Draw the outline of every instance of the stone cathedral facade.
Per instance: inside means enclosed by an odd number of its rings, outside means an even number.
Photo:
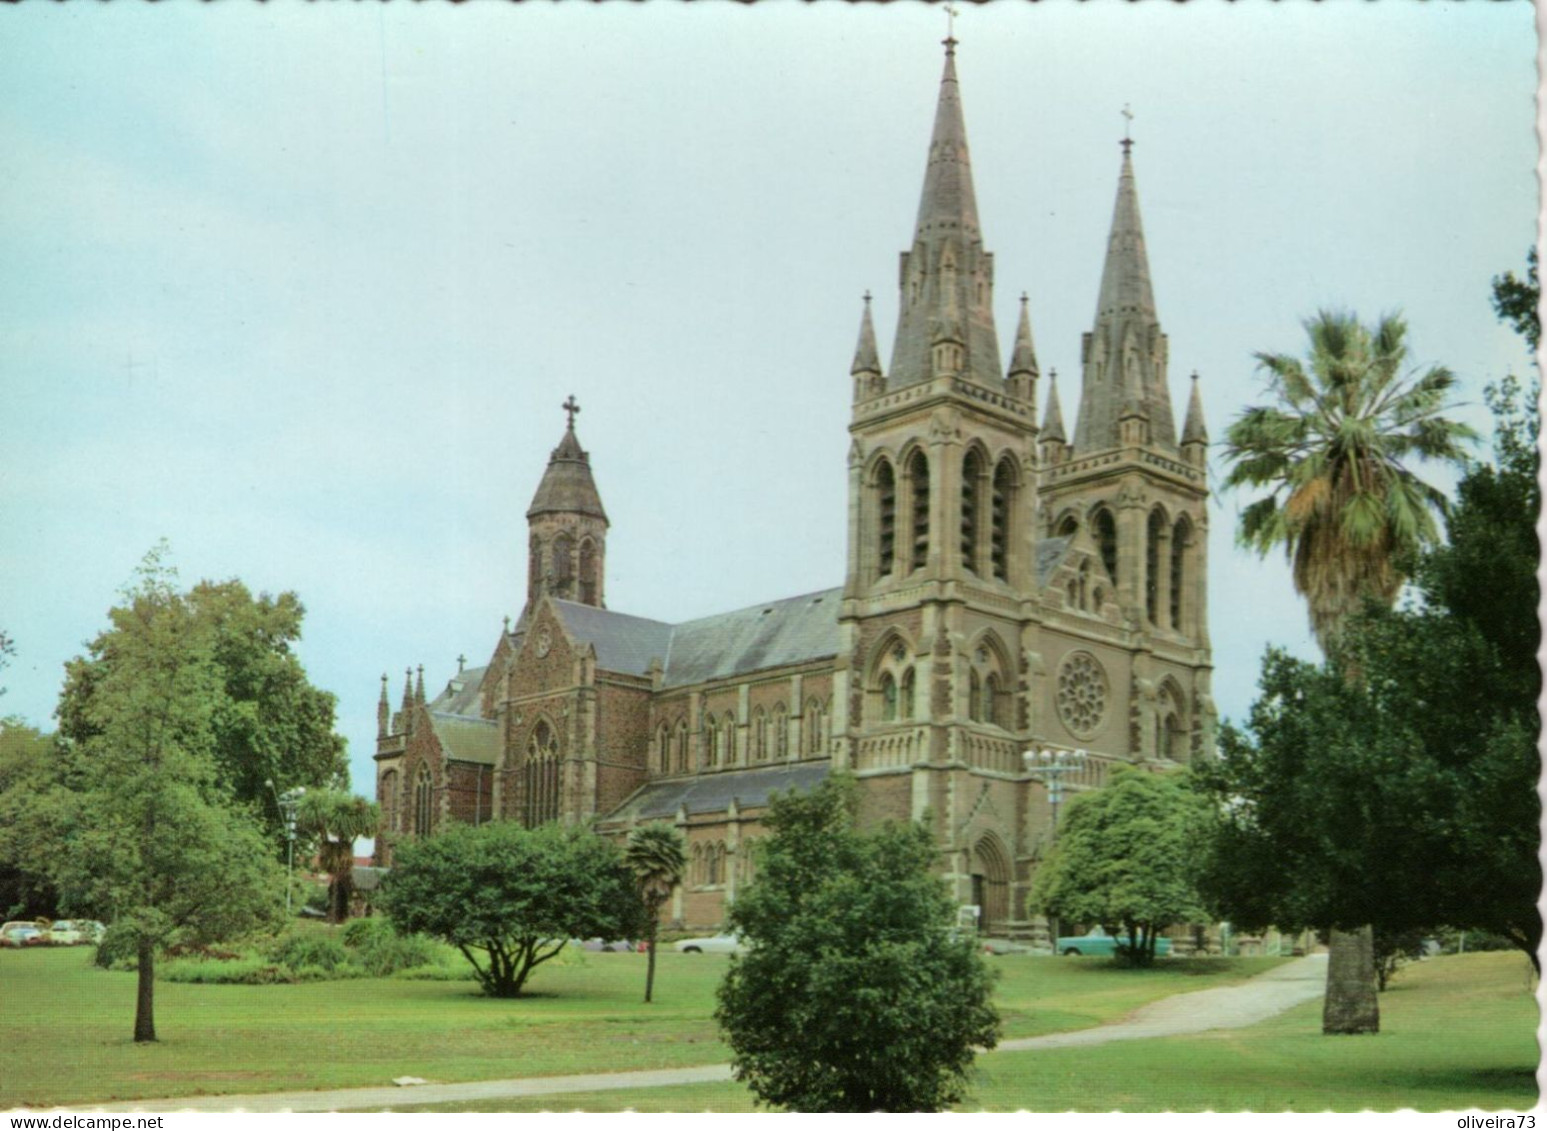
[[[1215,734],[1207,614],[1205,430],[1195,376],[1180,436],[1173,421],[1168,346],[1155,306],[1129,142],[1124,140],[1112,223],[1093,326],[1082,338],[1080,400],[1071,440],[1051,373],[1044,391],[1025,297],[1005,366],[993,315],[995,261],[980,232],[952,41],[948,42],[915,233],[900,263],[900,311],[888,369],[882,366],[867,295],[853,364],[847,558],[842,585],[675,625],[606,608],[607,515],[573,411],[529,507],[528,589],[520,618],[499,628],[483,666],[462,667],[433,698],[411,671],[394,711],[383,679],[377,734],[377,789],[384,816],[379,862],[390,865],[393,845],[456,820],[591,821],[620,834],[640,821],[674,821],[688,837],[690,869],[669,910],[673,921],[693,930],[716,927],[737,887],[753,876],[760,818],[772,791],[808,788],[836,769],[858,778],[865,818],[929,818],[957,901],[979,906],[988,931],[1027,934],[1026,889],[1051,836],[1047,789],[1024,768],[1026,749],[1084,749],[1090,755],[1072,788],[1099,788],[1114,763],[1177,764],[1211,753]]]

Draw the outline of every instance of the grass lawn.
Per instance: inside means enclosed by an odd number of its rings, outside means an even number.
[[[644,955],[587,953],[568,964],[544,966],[533,978],[530,997],[502,1001],[483,997],[472,982],[422,982],[370,979],[273,986],[234,986],[157,983],[158,1044],[135,1047],[131,1038],[136,977],[93,968],[88,948],[0,951],[0,1046],[7,1050],[0,1082],[0,1109],[126,1099],[381,1085],[403,1074],[440,1082],[698,1065],[729,1060],[711,1018],[714,990],[727,964],[724,956],[661,954],[654,1005],[643,1006]],[[1276,959],[1178,961],[1140,972],[1116,970],[1102,960],[1006,956],[989,959],[1002,974],[997,995],[1009,1037],[1089,1027],[1169,994],[1242,980],[1275,964]]]
[[[1406,968],[1381,998],[1382,1033],[1372,1037],[1323,1037],[1320,1032],[1320,1001],[1308,1003],[1259,1026],[1198,1036],[1122,1042],[1088,1048],[987,1054],[979,1058],[974,1097],[962,1110],[1110,1111],[1253,1111],[1531,1109],[1537,1104],[1535,1031],[1538,1015],[1526,958],[1516,952],[1442,957]],[[755,1111],[750,1093],[735,1083],[721,1083],[632,1091],[578,1093],[475,1105],[481,1111]],[[474,1105],[440,1105],[398,1110],[475,1110]]]

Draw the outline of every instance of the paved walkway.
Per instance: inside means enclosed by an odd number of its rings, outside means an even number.
[[[733,1078],[728,1063],[684,1068],[438,1084],[148,1100],[76,1108],[83,1111],[199,1112],[308,1112],[396,1107],[726,1081]],[[1085,1030],[1002,1041],[997,1048],[1002,1051],[1072,1047],[1251,1026],[1322,994],[1326,975],[1326,955],[1316,955],[1285,964],[1239,985],[1175,995],[1140,1008],[1124,1020]]]

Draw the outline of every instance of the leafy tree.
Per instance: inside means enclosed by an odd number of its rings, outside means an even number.
[[[1533,246],[1527,252],[1527,274],[1523,281],[1510,272],[1495,277],[1492,282],[1492,303],[1498,317],[1512,326],[1525,340],[1533,352],[1538,348],[1540,340],[1540,325],[1538,307],[1540,296],[1537,249]]]
[[[401,932],[431,935],[457,947],[472,965],[486,994],[497,997],[518,997],[534,968],[556,956],[570,937],[625,937],[644,927],[635,881],[616,846],[586,828],[552,823],[529,829],[514,822],[501,821],[475,826],[458,823],[433,836],[397,846],[393,868],[383,882],[376,904]]]
[[[300,637],[304,609],[294,593],[254,597],[239,580],[201,583],[183,598],[192,626],[208,654],[218,684],[209,719],[219,782],[237,798],[260,811],[276,855],[282,854],[284,839],[283,821],[267,781],[272,780],[281,787],[338,787],[348,783],[344,740],[334,732],[335,696],[311,686],[293,647]],[[73,742],[85,742],[101,730],[93,720],[92,701],[114,662],[104,634],[91,643],[87,654],[66,664],[66,684],[57,709],[61,734]]]
[[[1036,874],[1030,898],[1035,909],[1064,919],[1101,924],[1111,935],[1125,937],[1124,957],[1138,967],[1153,964],[1159,931],[1170,923],[1203,921],[1207,916],[1195,887],[1192,864],[1197,844],[1207,825],[1207,806],[1179,774],[1157,774],[1133,767],[1117,767],[1105,789],[1073,798],[1061,825],[1058,841]]]
[[[652,1000],[660,910],[682,879],[687,864],[683,834],[674,826],[661,821],[634,828],[631,832],[625,848],[625,860],[637,883],[648,923],[649,945],[645,1002]]]
[[[375,803],[340,790],[317,790],[302,796],[297,813],[297,831],[299,836],[316,839],[319,868],[330,875],[328,894],[328,922],[341,924],[349,918],[353,890],[354,844],[358,838],[376,836],[379,825],[379,810]]]
[[[27,824],[40,799],[59,777],[66,751],[54,736],[46,735],[17,717],[0,719],[0,828],[16,830]],[[0,838],[0,914],[6,919],[31,918],[56,915],[59,897],[39,863],[42,858],[31,854],[22,839],[13,834]]]
[[[6,631],[0,630],[0,671],[4,670],[15,653],[14,642]],[[0,685],[0,695],[4,694],[6,689]]]
[[[133,938],[138,953],[139,977],[134,1040],[154,1041],[154,960],[157,949],[178,941],[207,941],[269,921],[279,908],[282,876],[249,809],[233,804],[217,770],[213,716],[222,694],[208,639],[187,596],[178,593],[157,549],[147,556],[138,583],[110,613],[112,625],[93,645],[100,661],[89,703],[77,704],[87,733],[79,742],[73,780],[60,780],[37,804],[38,817],[19,832],[41,856],[67,904],[111,918],[119,933]]]
[[[801,1111],[939,1110],[964,1097],[975,1050],[996,1045],[1000,1021],[990,1001],[991,977],[971,940],[953,933],[953,905],[932,866],[937,851],[924,826],[888,824],[866,834],[854,826],[855,789],[851,779],[829,779],[810,794],[775,796],[763,821],[772,832],[762,844],[758,878],[738,895],[727,920],[749,945],[733,962],[718,994],[716,1017],[734,1053],[733,1070],[763,1103]]]
[[[1444,510],[1443,495],[1407,468],[1412,458],[1459,462],[1473,430],[1444,416],[1455,377],[1441,365],[1405,375],[1407,324],[1394,314],[1367,328],[1351,313],[1322,311],[1305,323],[1311,346],[1308,367],[1289,354],[1257,354],[1277,404],[1247,408],[1227,431],[1228,487],[1269,487],[1269,493],[1246,506],[1240,514],[1239,542],[1263,554],[1281,545],[1291,557],[1295,589],[1307,600],[1312,629],[1326,654],[1348,621],[1368,600],[1390,605],[1403,583],[1402,561],[1439,538],[1434,512]],[[1367,927],[1351,938],[1338,931],[1332,937],[1323,1027],[1327,1033],[1374,1032],[1380,1025],[1373,978],[1373,940]]]

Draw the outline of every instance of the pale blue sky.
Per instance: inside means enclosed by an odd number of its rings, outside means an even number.
[[[140,556],[166,535],[184,579],[240,577],[256,590],[296,589],[309,609],[301,655],[315,683],[337,693],[357,787],[369,792],[378,677],[423,662],[432,692],[453,673],[459,651],[481,664],[524,593],[525,508],[564,422],[557,405],[571,391],[609,517],[609,607],[673,621],[840,583],[843,571],[849,367],[864,290],[873,289],[883,349],[895,324],[897,255],[910,241],[940,69],[944,14],[921,4],[636,5],[17,5],[0,14],[0,620],[19,645],[0,707],[49,728],[63,663],[95,633]],[[1522,267],[1537,215],[1533,9],[1527,4],[1000,4],[962,11],[958,60],[985,241],[996,256],[998,326],[1007,351],[1018,293],[1027,290],[1043,374],[1056,367],[1066,414],[1077,404],[1079,334],[1090,328],[1118,167],[1123,104],[1133,105],[1138,187],[1180,419],[1189,371],[1200,371],[1212,436],[1260,392],[1252,351],[1300,351],[1302,318],[1322,305],[1407,313],[1416,360],[1453,366],[1468,400],[1527,358],[1487,305],[1491,275]],[[1231,548],[1237,499],[1221,498],[1211,514],[1212,620],[1220,711],[1242,717],[1268,640],[1310,651],[1303,610],[1279,561],[1261,563]]]

